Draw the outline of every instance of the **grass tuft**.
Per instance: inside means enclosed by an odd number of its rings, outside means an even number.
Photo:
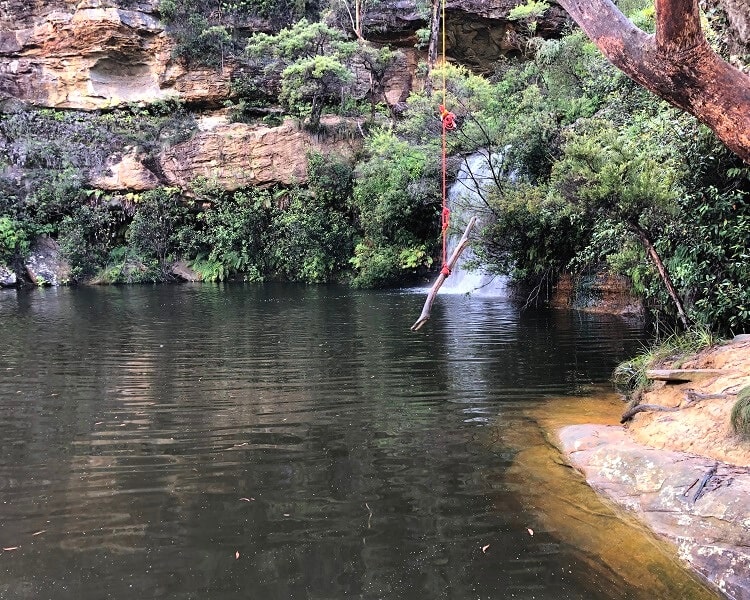
[[[612,380],[616,389],[635,405],[639,400],[642,394],[648,389],[650,382],[645,373],[649,370],[669,365],[674,368],[679,368],[686,359],[706,348],[716,344],[718,340],[711,331],[703,327],[696,327],[680,334],[674,334],[657,341],[634,357],[617,365],[613,373]]]
[[[733,429],[739,435],[746,439],[750,439],[750,385],[738,391],[738,398],[732,409],[730,418]]]

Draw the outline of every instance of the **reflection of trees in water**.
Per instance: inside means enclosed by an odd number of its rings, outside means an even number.
[[[47,527],[33,555],[22,556],[13,577],[45,570],[36,591],[44,592],[61,583],[80,591],[84,576],[121,598],[138,572],[141,597],[188,597],[197,590],[217,598],[240,591],[273,597],[472,597],[478,593],[491,594],[508,581],[520,590],[532,583],[524,571],[506,572],[516,550],[508,535],[518,508],[513,491],[503,491],[508,514],[499,514],[488,492],[499,486],[508,460],[490,453],[473,438],[482,428],[466,418],[505,409],[497,400],[513,402],[541,395],[572,369],[565,335],[581,335],[582,325],[563,324],[557,334],[548,318],[522,317],[509,305],[442,298],[427,331],[416,335],[407,330],[421,297],[396,293],[355,292],[329,287],[178,286],[64,291],[58,313],[39,317],[47,323],[23,341],[30,348],[34,334],[57,350],[51,357],[15,353],[12,363],[21,369],[25,403],[14,404],[8,420],[29,425],[18,438],[26,441],[4,465],[19,485],[18,498],[39,497],[32,509],[18,501],[12,508],[18,536]],[[603,335],[604,346],[633,333],[616,329]],[[43,476],[43,494],[36,495],[30,480]],[[494,564],[478,549],[491,542]],[[558,557],[540,559],[552,569]],[[0,381],[6,395],[13,388]]]

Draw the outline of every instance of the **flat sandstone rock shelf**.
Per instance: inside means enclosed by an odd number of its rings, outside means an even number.
[[[663,369],[652,389],[644,395],[642,403],[680,409],[667,412],[654,411],[636,414],[626,426],[600,425],[571,425],[558,430],[558,444],[573,466],[585,476],[589,485],[616,503],[636,513],[653,531],[675,544],[681,558],[729,598],[736,600],[750,600],[750,442],[736,436],[731,429],[729,416],[739,390],[750,384],[750,338],[739,336],[730,343],[705,350],[681,365],[682,369]]]

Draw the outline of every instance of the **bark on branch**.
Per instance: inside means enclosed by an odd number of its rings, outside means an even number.
[[[430,317],[432,305],[439,290],[448,276],[441,272],[429,292],[421,313],[418,319],[411,327],[411,331],[417,331],[425,324]],[[448,268],[452,271],[459,257],[469,242],[469,237],[471,232],[477,221],[477,217],[472,217],[467,225],[465,230],[459,242],[449,258],[447,264]]]
[[[625,412],[622,416],[620,422],[622,424],[632,419],[637,414],[643,412],[675,412],[682,409],[679,407],[669,407],[660,405],[646,404],[639,404]]]
[[[744,160],[750,163],[750,78],[717,55],[709,46],[700,28],[698,0],[656,0],[656,35],[650,35],[635,27],[610,0],[557,0],[599,48],[611,63],[631,78],[671,104],[690,113],[709,126],[724,143]]]
[[[661,258],[646,231],[642,228],[636,225],[632,225],[643,246],[651,260],[658,270],[660,277],[668,293],[674,304],[681,322],[687,330],[689,326],[689,322],[683,306],[682,301],[677,292],[666,268]]]

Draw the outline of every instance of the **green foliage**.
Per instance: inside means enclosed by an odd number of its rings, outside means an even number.
[[[567,142],[563,149],[563,155],[556,163],[552,172],[552,180],[563,197],[587,211],[599,213],[612,220],[647,229],[654,223],[658,224],[667,216],[673,216],[677,207],[676,202],[680,191],[676,184],[680,173],[654,140],[641,135],[635,136],[629,131],[619,132],[607,123],[598,121],[580,121],[576,128],[569,130]]]
[[[358,243],[355,248],[355,254],[349,261],[356,271],[352,283],[353,287],[368,288],[376,288],[394,284],[398,282],[401,275],[399,268],[399,252],[396,248],[389,246],[375,248],[365,243]]]
[[[374,115],[377,103],[383,100],[386,87],[387,80],[404,60],[404,54],[400,51],[391,49],[387,46],[376,47],[367,43],[358,43],[354,57],[354,61],[368,72],[371,85],[370,93],[371,115]]]
[[[446,105],[456,115],[459,128],[447,138],[448,153],[470,152],[480,148],[485,148],[491,151],[502,143],[501,136],[504,118],[503,107],[493,86],[486,78],[472,74],[465,68],[449,64],[444,67],[435,69],[431,73],[433,88],[440,88],[444,78],[446,85]],[[411,144],[421,146],[426,152],[439,154],[440,148],[441,122],[436,111],[442,100],[421,92],[411,95],[407,101],[406,119],[397,124],[396,133]]]
[[[312,57],[303,59],[286,67],[282,73],[282,85],[279,100],[284,107],[293,115],[303,120],[308,119],[311,129],[318,129],[324,107],[339,98],[343,89],[353,78],[351,71],[335,58],[328,56],[317,55]]]
[[[276,211],[271,226],[272,236],[268,248],[270,268],[278,276],[307,283],[323,283],[331,280],[346,267],[352,248],[353,230],[346,220],[344,214],[335,210],[324,202],[325,196],[314,196],[295,189],[290,195],[289,203],[283,209]]]
[[[651,347],[645,349],[633,358],[619,364],[614,370],[612,380],[618,390],[632,400],[639,401],[641,394],[650,386],[650,381],[645,374],[648,370],[667,367],[678,368],[683,360],[717,343],[717,338],[707,327],[696,326],[680,334],[672,334],[654,341]]]
[[[0,159],[11,168],[0,172],[0,212],[11,214],[33,233],[55,233],[63,217],[72,213],[76,206],[89,200],[94,192],[84,190],[83,182],[105,169],[107,158],[124,151],[130,146],[150,158],[165,146],[187,139],[195,129],[195,122],[180,103],[173,101],[161,101],[147,107],[132,106],[102,113],[91,113],[78,111],[26,110],[0,115]],[[20,181],[16,179],[18,173],[23,174]],[[13,190],[6,195],[2,189]]]
[[[247,55],[252,58],[263,59],[267,73],[281,73],[284,69],[298,60],[334,54],[341,48],[350,48],[350,45],[342,46],[346,39],[342,32],[321,22],[315,24],[303,19],[293,25],[283,29],[276,34],[259,33],[254,35],[249,39],[246,49]]]
[[[353,206],[362,234],[362,240],[357,246],[352,264],[356,271],[355,284],[364,287],[391,285],[400,281],[408,274],[403,267],[402,253],[414,253],[425,247],[425,256],[418,262],[422,265],[432,264],[428,259],[438,238],[436,228],[439,204],[437,156],[430,156],[422,149],[397,138],[393,132],[380,129],[374,131],[366,141],[367,159],[358,164],[353,199]]]
[[[348,206],[353,192],[354,176],[353,167],[348,160],[332,155],[327,155],[317,152],[310,152],[308,156],[308,179],[310,189],[317,199],[325,205],[341,210]]]
[[[685,197],[683,208],[693,216],[678,233],[678,244],[675,254],[680,258],[681,268],[679,273],[682,285],[695,290],[695,300],[690,314],[699,322],[712,323],[720,329],[737,332],[747,331],[750,326],[750,276],[747,266],[750,255],[750,204],[747,191],[731,190],[721,191],[713,187],[703,188],[701,196]]]
[[[126,220],[126,216],[122,210],[99,203],[93,204],[80,204],[69,214],[64,216],[59,227],[59,241],[62,253],[71,266],[71,276],[73,280],[80,280],[94,275],[107,264],[110,252],[117,244],[121,230]]]
[[[532,0],[527,0],[526,4],[523,4],[515,7],[509,12],[508,17],[511,20],[520,20],[526,22],[530,34],[535,34],[537,26],[537,20],[549,9],[549,5],[546,1]]]
[[[231,274],[230,267],[216,259],[212,260],[201,254],[196,259],[191,262],[190,266],[199,276],[201,281],[216,282],[221,282],[229,279]]]
[[[366,147],[369,157],[357,166],[354,194],[354,205],[358,212],[361,227],[365,236],[377,243],[386,242],[407,246],[420,239],[419,228],[434,218],[439,199],[438,182],[438,156],[431,156],[424,150],[398,138],[390,131],[381,129],[375,131],[366,141]]]
[[[36,233],[52,233],[56,230],[56,226],[65,217],[69,215],[71,208],[82,204],[84,191],[81,173],[75,169],[70,167],[58,172],[52,171],[48,180],[42,181],[37,189],[28,196],[22,208],[24,216],[34,227]]]
[[[221,11],[233,20],[240,22],[259,18],[268,20],[275,29],[288,25],[305,16],[317,16],[317,2],[306,2],[302,0],[221,0]]]
[[[371,116],[361,127],[369,132],[353,176],[352,164],[332,156],[310,155],[309,188],[224,191],[199,181],[186,199],[175,190],[161,189],[128,198],[88,189],[84,183],[104,169],[108,158],[134,149],[149,165],[165,146],[187,140],[196,129],[193,117],[176,100],[99,112],[25,110],[0,115],[0,259],[13,260],[36,234],[57,235],[79,278],[99,274],[100,281],[152,281],[168,277],[168,265],[177,258],[191,261],[207,280],[288,278],[311,282],[338,280],[351,267],[355,286],[392,285],[433,269],[439,245],[441,93],[417,92],[408,99],[406,111],[390,114],[392,129],[378,128],[386,81],[403,60],[396,50],[349,39],[351,2],[338,2],[339,28],[305,19],[322,7],[302,0],[160,0],[160,12],[177,41],[177,53],[191,63],[218,66],[230,56],[236,65],[230,110],[235,121],[280,120],[282,109],[319,130],[324,111]],[[665,263],[694,321],[724,332],[746,332],[750,324],[750,270],[746,269],[750,231],[750,182],[747,168],[718,144],[710,131],[654,98],[614,69],[580,31],[552,40],[530,37],[524,61],[503,60],[489,78],[449,64],[432,72],[431,89],[445,91],[445,105],[457,115],[458,128],[447,137],[449,179],[463,157],[480,149],[494,159],[490,182],[482,194],[484,225],[478,254],[490,269],[536,287],[566,270],[579,277],[605,266],[627,276],[655,314],[662,315],[668,299],[639,239],[645,231]],[[648,0],[626,0],[625,6],[638,27],[653,29],[654,11]],[[533,0],[511,13],[529,25],[528,35],[547,4]],[[242,39],[251,20],[264,19],[269,32]],[[429,16],[429,3],[420,1],[415,10]]]
[[[144,261],[132,248],[125,246],[115,246],[109,253],[105,266],[98,271],[93,281],[99,284],[120,284],[155,283],[163,280],[163,273],[156,261]]]
[[[738,393],[736,401],[731,412],[730,419],[734,432],[746,439],[750,439],[750,386],[742,388]]]
[[[536,19],[543,15],[549,8],[549,4],[543,1],[532,0],[528,0],[527,3],[514,7],[509,13],[508,18],[512,20],[525,19],[531,18],[532,19]]]
[[[434,261],[428,252],[427,246],[424,244],[416,247],[402,249],[399,255],[399,265],[401,269],[412,270],[416,270],[423,267],[431,267]]]
[[[175,57],[183,59],[188,65],[201,65],[218,68],[223,67],[225,61],[228,57],[231,48],[232,38],[226,27],[221,25],[210,25],[209,20],[200,15],[190,15],[184,23],[183,27],[176,36],[178,42],[173,52]]]
[[[11,265],[17,257],[22,257],[27,253],[29,246],[28,234],[20,223],[7,216],[0,216],[0,265]]]
[[[249,281],[262,280],[265,269],[263,250],[267,245],[267,234],[270,224],[270,211],[272,200],[269,191],[249,189],[237,191],[233,193],[223,191],[205,181],[196,183],[194,190],[199,200],[209,206],[195,216],[202,228],[196,244],[198,249],[197,257],[211,265],[219,264],[222,268],[213,270],[220,275],[215,280],[222,280],[239,275]]]
[[[498,273],[511,275],[515,281],[533,285],[541,279],[547,280],[560,271],[571,261],[585,244],[590,223],[583,214],[546,192],[545,187],[519,183],[489,195],[490,218],[482,233],[485,242],[477,251],[477,255],[491,266],[491,270]]]
[[[311,129],[318,129],[323,109],[340,100],[349,83],[353,81],[353,75],[347,63],[355,51],[356,44],[348,43],[343,33],[321,22],[311,23],[304,19],[276,34],[259,33],[251,37],[246,48],[247,55],[262,67],[266,76],[280,80],[279,102],[287,111],[301,119],[308,119]]]
[[[155,264],[159,272],[158,279],[162,280],[169,277],[169,264],[181,256],[194,253],[198,244],[195,217],[188,204],[180,198],[178,188],[158,188],[157,189],[143,193],[135,205],[135,211],[125,236],[128,246],[140,260]]]
[[[265,20],[275,29],[298,19],[304,15],[308,7],[304,0],[283,0],[279,2],[268,0],[160,0],[159,9],[162,18],[169,26],[168,30],[177,42],[174,54],[189,64],[218,68],[222,67],[227,59],[236,59],[240,54],[240,40],[242,28],[259,19]]]

